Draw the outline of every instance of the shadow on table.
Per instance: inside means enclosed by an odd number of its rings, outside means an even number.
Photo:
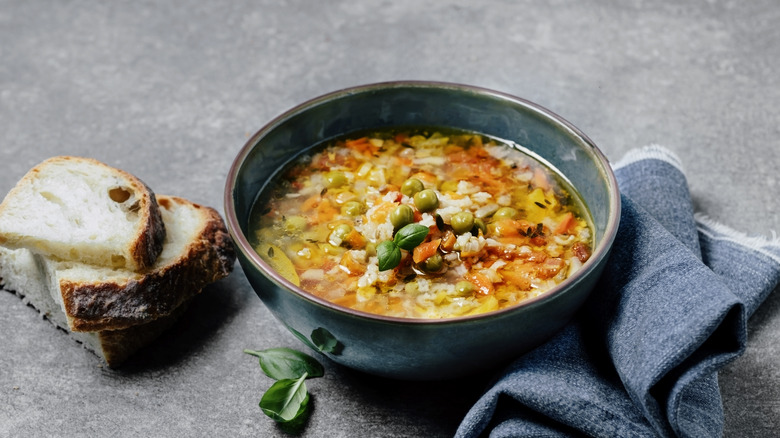
[[[370,422],[377,424],[377,433],[387,428],[380,428],[379,423],[395,424],[396,430],[409,432],[414,436],[452,436],[468,411],[485,391],[491,381],[505,365],[500,366],[496,369],[462,378],[442,381],[404,381],[370,375],[332,363],[328,368],[350,396],[351,402],[357,407],[369,405],[374,413]],[[367,423],[364,436],[373,436],[371,428],[373,424]]]
[[[239,283],[246,281],[240,271],[207,287],[191,301],[188,308],[177,322],[153,342],[136,353],[115,371],[124,374],[131,374],[172,367],[184,361],[195,352],[199,350],[231,319],[246,306],[246,301],[253,297],[247,293],[248,286]]]

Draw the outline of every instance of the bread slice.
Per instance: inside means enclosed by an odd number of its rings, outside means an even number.
[[[226,276],[232,271],[235,263],[235,254],[230,237],[220,216],[214,209],[198,205],[177,197],[158,195],[156,199],[168,232],[163,249],[154,266],[141,272],[93,266],[81,263],[53,260],[25,249],[11,249],[0,247],[0,283],[5,289],[14,291],[58,326],[70,332],[73,337],[105,359],[110,366],[116,366],[133,352],[153,339],[174,322],[189,301],[208,284]]]
[[[161,251],[165,237],[165,228],[153,192],[135,176],[92,159],[67,156],[61,156],[48,159],[31,169],[7,195],[0,206],[0,245],[12,248],[25,248],[53,259],[80,261],[87,264],[116,268],[124,268],[135,271],[145,269],[153,265]]]
[[[52,281],[52,288],[56,288],[70,329],[74,331],[115,330],[132,326],[168,315],[207,285],[226,276],[233,270],[235,254],[231,239],[219,214],[214,209],[202,206],[177,197],[158,195],[157,199],[164,222],[168,231],[163,250],[154,266],[142,272],[95,267],[79,263],[45,260],[46,270]]]
[[[124,329],[93,332],[73,332],[69,330],[67,319],[60,303],[55,299],[56,291],[50,290],[50,281],[46,272],[45,261],[42,256],[36,255],[25,249],[11,250],[0,246],[0,286],[9,291],[15,291],[25,303],[35,308],[46,318],[58,327],[69,333],[71,337],[104,360],[111,367],[118,367],[129,357],[138,350],[151,342],[176,322],[186,309],[189,302],[185,302],[168,315],[149,322]]]

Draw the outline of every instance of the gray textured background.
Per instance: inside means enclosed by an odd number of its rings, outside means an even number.
[[[697,209],[742,231],[767,235],[780,228],[780,203],[777,196],[780,153],[780,6],[776,0],[743,2],[723,1],[440,1],[433,4],[410,0],[305,2],[301,1],[1,1],[0,6],[0,193],[5,194],[28,169],[49,156],[64,154],[91,156],[136,174],[157,192],[181,196],[222,210],[223,184],[232,159],[250,135],[275,116],[306,99],[344,87],[386,80],[417,79],[459,82],[491,88],[532,100],[562,115],[589,135],[613,162],[631,148],[653,143],[663,144],[682,157]],[[258,410],[260,395],[272,383],[241,349],[301,345],[270,316],[238,271],[206,292],[192,307],[187,319],[117,372],[108,369],[10,293],[0,294],[0,436],[278,436],[283,432]],[[315,408],[303,436],[449,436],[488,378],[481,375],[452,384],[394,382],[363,375],[326,363],[326,377],[309,383]],[[728,437],[764,437],[780,428],[780,293],[774,292],[751,320],[748,352],[720,373]]]

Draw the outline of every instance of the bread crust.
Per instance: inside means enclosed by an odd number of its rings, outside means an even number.
[[[84,283],[60,280],[60,288],[70,328],[74,331],[88,332],[123,329],[167,316],[207,285],[227,276],[233,269],[236,256],[232,241],[218,212],[211,208],[192,203],[181,198],[159,195],[156,200],[163,206],[171,202],[188,204],[199,212],[201,227],[198,237],[191,242],[185,254],[173,263],[144,272],[124,283],[111,281],[99,282],[92,281]]]
[[[139,179],[138,179],[127,173],[128,176],[137,180],[144,188],[141,209],[144,213],[142,224],[146,225],[139,231],[139,235],[134,244],[129,248],[129,252],[136,267],[135,270],[142,270],[147,269],[153,266],[157,258],[162,251],[166,233],[164,222],[157,202],[155,202],[156,197],[152,189]]]
[[[100,352],[109,367],[116,368],[123,364],[133,354],[153,341],[179,320],[189,306],[189,300],[173,310],[170,314],[147,323],[117,330],[108,330],[97,332],[99,343]]]

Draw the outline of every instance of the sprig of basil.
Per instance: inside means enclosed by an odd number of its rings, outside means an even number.
[[[317,360],[310,356],[298,351],[287,348],[272,348],[260,351],[257,351],[245,349],[244,352],[259,358],[259,364],[266,375],[276,380],[291,379],[297,379],[305,373],[312,378],[324,376],[324,368]]]
[[[408,251],[412,251],[417,246],[423,242],[429,233],[429,227],[422,225],[412,223],[414,224],[408,224],[400,229],[398,231],[395,235],[393,240],[396,245],[400,248]]]
[[[376,250],[377,250],[378,266],[380,271],[393,269],[399,265],[401,260],[402,255],[400,249],[411,251],[425,240],[429,232],[429,227],[415,223],[406,225],[397,231],[393,240],[386,240],[377,245]]]
[[[308,408],[310,399],[305,382],[307,378],[320,377],[324,375],[324,368],[316,359],[301,352],[287,348],[274,348],[260,351],[245,349],[245,353],[259,358],[259,363],[265,374],[277,381],[264,393],[259,403],[261,410],[272,419],[283,424],[293,424],[305,414]]]

